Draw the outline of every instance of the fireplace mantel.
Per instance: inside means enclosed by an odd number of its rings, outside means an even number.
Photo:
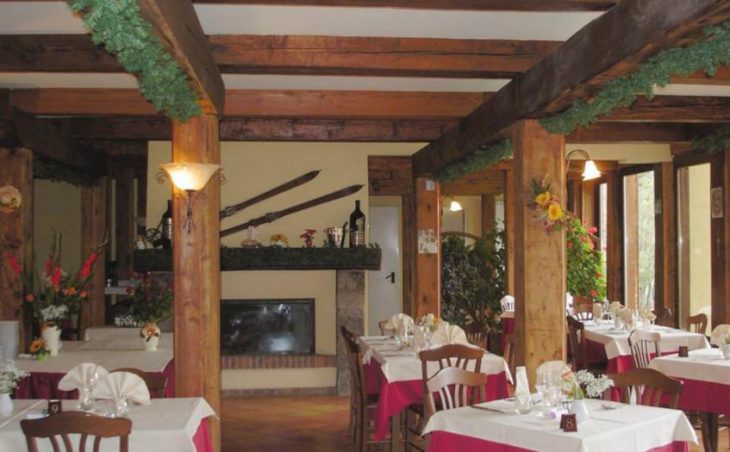
[[[381,262],[381,250],[377,248],[287,248],[272,247],[251,248],[225,248],[220,249],[221,271],[254,270],[379,270]],[[138,272],[171,271],[172,256],[170,250],[155,249],[151,250],[134,250],[134,270]]]

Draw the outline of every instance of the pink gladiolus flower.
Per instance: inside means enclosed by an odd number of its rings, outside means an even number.
[[[54,288],[58,289],[60,286],[62,274],[62,270],[60,266],[57,266],[53,271],[51,278],[51,282]]]
[[[94,263],[98,256],[98,253],[92,252],[87,258],[83,264],[82,268],[79,272],[79,279],[84,279],[88,278],[91,273],[91,270]]]
[[[8,265],[13,271],[16,277],[18,277],[19,276],[21,272],[21,268],[17,257],[13,254],[6,252],[5,255],[6,261]]]

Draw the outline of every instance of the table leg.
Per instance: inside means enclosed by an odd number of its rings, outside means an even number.
[[[401,411],[391,417],[391,452],[400,452],[404,451],[404,446],[401,434],[401,426],[402,418],[404,411]]]
[[[718,448],[718,414],[707,412],[701,412],[702,424],[702,428],[703,444],[705,451],[717,452]]]

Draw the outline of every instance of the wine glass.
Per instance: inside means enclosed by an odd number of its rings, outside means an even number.
[[[547,400],[548,392],[550,388],[550,380],[549,376],[546,372],[542,372],[538,371],[536,381],[536,389],[539,396],[539,402],[541,405],[538,411],[537,415],[540,417],[549,417],[550,413],[548,407]]]

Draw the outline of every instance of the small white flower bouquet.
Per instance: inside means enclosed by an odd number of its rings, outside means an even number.
[[[19,369],[16,365],[14,361],[10,360],[0,367],[0,394],[10,394],[17,386],[19,381],[29,375],[28,373]]]

